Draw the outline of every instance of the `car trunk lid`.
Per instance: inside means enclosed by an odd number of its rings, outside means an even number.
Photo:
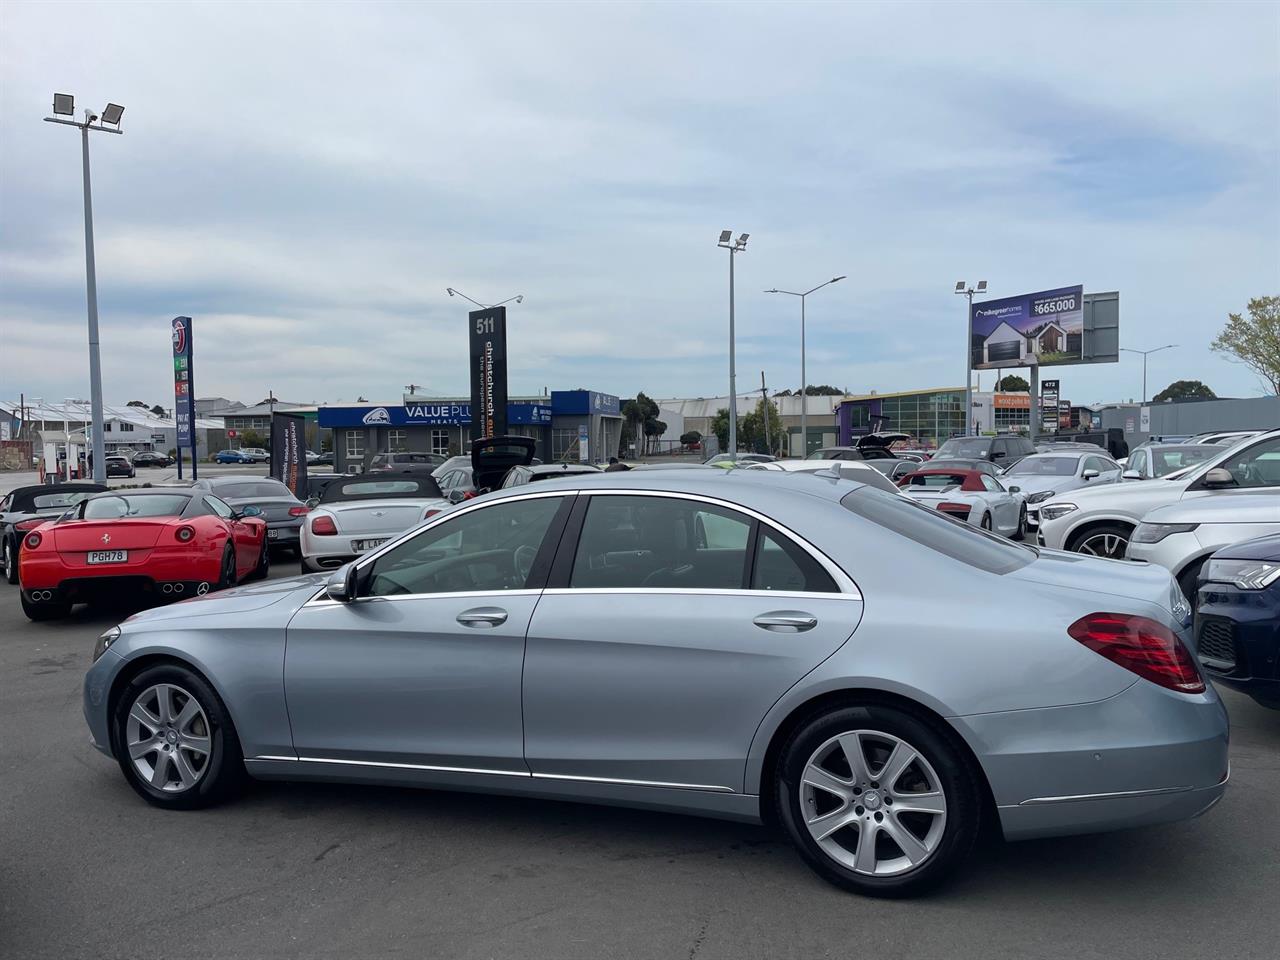
[[[331,514],[340,533],[346,535],[369,534],[388,534],[401,532],[419,523],[428,509],[446,509],[450,504],[445,500],[366,500],[327,504],[322,508]]]
[[[56,524],[51,531],[55,548],[60,553],[84,553],[88,551],[146,549],[154,547],[171,518],[152,519],[78,520],[66,521]]]
[[[533,438],[516,436],[505,436],[480,439],[473,444],[471,453],[474,484],[478,491],[492,490],[500,486],[508,471],[513,467],[531,464],[535,456],[536,442]]]

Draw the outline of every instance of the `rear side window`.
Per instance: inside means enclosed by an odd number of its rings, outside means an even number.
[[[756,553],[751,588],[755,590],[773,590],[797,592],[837,593],[839,589],[829,574],[812,556],[790,541],[762,527]]]
[[[967,523],[952,519],[913,500],[867,487],[860,487],[841,499],[842,506],[861,517],[896,534],[950,558],[989,573],[1004,574],[1017,570],[1031,563],[1038,554],[1032,549],[981,531]]]

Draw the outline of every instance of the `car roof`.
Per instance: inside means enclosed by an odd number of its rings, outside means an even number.
[[[137,487],[122,489],[113,489],[97,493],[86,499],[103,499],[116,496],[180,495],[190,497],[196,495],[199,491],[187,486],[166,486],[164,487]]]

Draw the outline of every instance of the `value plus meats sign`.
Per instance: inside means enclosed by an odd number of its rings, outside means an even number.
[[[176,444],[178,448],[191,447],[194,452],[195,442],[193,427],[195,419],[194,393],[192,375],[192,321],[190,317],[181,316],[173,319],[171,328],[175,395],[174,413],[176,426]]]
[[[505,435],[507,430],[507,374],[506,311],[504,306],[469,312],[469,325],[471,380],[471,434],[473,439]]]

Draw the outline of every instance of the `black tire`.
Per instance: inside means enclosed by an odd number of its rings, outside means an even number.
[[[195,809],[210,806],[230,798],[241,790],[246,779],[242,750],[231,718],[224,705],[208,683],[190,669],[177,664],[162,664],[144,670],[134,676],[120,693],[113,710],[111,735],[112,749],[126,779],[139,795],[156,806],[168,809]],[[129,753],[127,731],[129,715],[137,697],[159,683],[171,684],[195,699],[207,718],[210,752],[194,786],[180,792],[170,792],[156,787],[142,778]]]
[[[70,612],[71,604],[67,601],[53,602],[55,601],[34,602],[30,601],[26,591],[21,591],[21,605],[24,613],[32,622],[45,622],[65,618]]]
[[[270,553],[268,542],[264,536],[264,538],[258,563],[251,575],[246,579],[257,580],[265,579],[269,576],[270,562]]]
[[[992,519],[990,513],[984,513],[980,521],[981,528],[988,531],[992,531]]]
[[[1193,613],[1197,605],[1199,573],[1206,561],[1202,560],[1196,560],[1189,564],[1176,578],[1179,587],[1191,606]]]
[[[1067,547],[1071,551],[1096,556],[1123,559],[1132,533],[1132,528],[1116,524],[1103,524],[1089,529],[1073,537]]]
[[[216,586],[217,590],[228,589],[237,585],[237,572],[234,547],[229,542],[224,551],[219,581]]]
[[[1025,503],[1020,508],[1018,526],[1015,535],[1015,539],[1019,541],[1024,541],[1027,530],[1027,509]]]
[[[18,568],[20,552],[19,545],[14,543],[12,537],[5,537],[1,549],[3,553],[3,566],[4,576],[8,583],[16,585],[19,581],[19,572]]]
[[[892,898],[918,895],[953,877],[969,858],[978,839],[982,822],[982,796],[977,771],[949,732],[939,729],[935,723],[900,708],[876,704],[868,704],[825,710],[800,725],[782,747],[772,789],[782,825],[805,862],[822,878],[841,888],[869,896]],[[857,872],[825,852],[807,827],[799,788],[809,759],[835,736],[858,730],[872,743],[876,733],[904,741],[929,765],[945,800],[945,821],[928,855],[919,864],[887,877]],[[886,803],[881,809],[887,819],[891,815],[892,807]],[[893,822],[898,829],[905,829],[895,816]],[[862,807],[853,807],[861,819]],[[872,781],[879,797],[879,785]]]

